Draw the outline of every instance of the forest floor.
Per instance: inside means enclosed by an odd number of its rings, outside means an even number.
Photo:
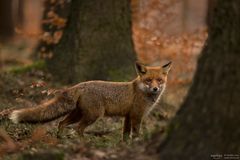
[[[147,145],[151,140],[152,134],[163,134],[169,121],[177,111],[187,92],[189,85],[168,86],[166,91],[163,96],[160,106],[156,107],[144,121],[141,132],[141,138],[137,141],[129,141],[125,143],[121,142],[122,123],[123,119],[119,117],[107,118],[102,118],[100,119],[86,130],[84,138],[79,138],[75,131],[73,130],[74,125],[67,127],[61,137],[57,139],[56,132],[58,123],[63,117],[51,122],[43,124],[15,124],[8,120],[7,116],[12,110],[21,108],[34,106],[52,97],[49,93],[56,89],[68,87],[54,81],[51,75],[46,71],[42,62],[35,62],[34,64],[22,67],[11,67],[14,64],[20,64],[13,61],[9,61],[4,69],[1,70],[0,75],[0,159],[9,160],[14,160],[25,159],[23,160],[40,159],[42,160],[47,159],[55,160],[53,159],[80,159],[87,160],[110,159],[122,159],[121,157],[128,159],[151,159],[151,158],[142,156],[143,154],[151,145]],[[137,158],[136,155],[140,156]]]

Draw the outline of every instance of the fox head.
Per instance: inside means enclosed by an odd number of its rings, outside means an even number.
[[[150,66],[146,66],[138,62],[136,62],[135,68],[136,66],[136,71],[139,77],[139,80],[138,87],[143,91],[150,94],[158,94],[162,92],[165,88],[167,80],[167,76],[169,71],[171,67],[171,62],[168,63],[162,66],[153,66],[155,67]]]

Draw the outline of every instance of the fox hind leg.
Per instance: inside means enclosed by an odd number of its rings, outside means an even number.
[[[80,110],[78,109],[76,109],[74,110],[64,118],[65,119],[59,122],[57,136],[59,137],[61,134],[64,128],[65,127],[71,124],[78,122],[81,117],[82,116]]]
[[[80,120],[79,121],[77,128],[76,127],[78,134],[79,132],[79,136],[82,137],[85,129],[92,124],[99,118],[104,116],[104,108],[102,107],[96,107],[95,110],[96,111],[90,110],[89,111],[89,107],[85,107],[87,108],[88,108],[88,109],[82,110],[82,116]]]
[[[76,129],[80,137],[83,137],[84,130],[89,126],[95,122],[100,116],[85,116],[81,118]]]

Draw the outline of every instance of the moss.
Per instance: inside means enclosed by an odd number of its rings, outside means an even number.
[[[112,70],[110,70],[108,72],[109,79],[115,81],[129,81],[133,76],[131,72],[129,72],[127,68],[122,69],[124,68],[120,69]]]
[[[152,133],[150,131],[144,130],[143,135],[144,142],[146,140],[147,140],[151,139]]]
[[[121,140],[121,132],[115,131],[117,132],[113,132],[108,135],[100,136],[86,134],[84,137],[86,143],[87,142],[91,144],[91,145],[97,148],[104,148],[117,147],[119,143]]]
[[[44,66],[46,66],[44,61],[37,61],[33,63],[34,64],[23,66],[17,67],[13,67],[8,70],[7,72],[9,73],[18,74],[25,73],[34,69],[44,70],[46,67]]]
[[[55,160],[64,160],[64,156],[65,157],[63,152],[55,151],[43,151],[45,152],[29,153],[25,153],[21,155],[18,159],[19,160],[50,160],[48,159]]]
[[[171,135],[174,131],[178,130],[178,129],[180,125],[178,122],[179,121],[174,121],[174,123],[171,123],[166,129],[166,135]]]

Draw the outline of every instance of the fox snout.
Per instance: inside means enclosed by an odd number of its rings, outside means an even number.
[[[150,92],[153,94],[159,94],[161,91],[162,93],[162,91],[164,88],[164,84],[161,85],[157,86],[155,86],[150,88]]]
[[[151,92],[154,93],[158,93],[160,89],[159,87],[153,87],[152,89],[151,87]]]

